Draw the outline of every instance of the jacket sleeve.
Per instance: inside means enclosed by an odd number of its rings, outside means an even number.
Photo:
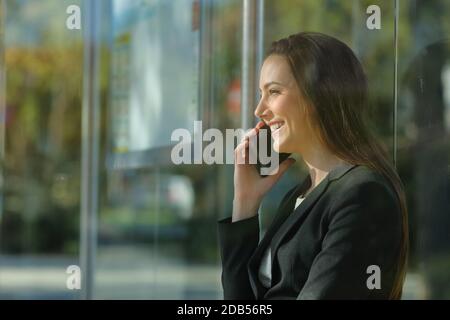
[[[401,213],[396,196],[387,186],[381,183],[372,181],[350,188],[346,191],[341,193],[326,216],[325,229],[321,250],[314,260],[306,282],[297,299],[388,299],[394,282],[396,266],[401,239]]]
[[[240,299],[251,300],[255,299],[250,283],[247,269],[247,265],[249,260],[259,243],[259,215],[254,215],[256,216],[235,222],[231,222],[231,218],[227,218],[219,221],[218,226],[218,232],[221,258],[222,262],[222,283],[224,294],[224,299]]]

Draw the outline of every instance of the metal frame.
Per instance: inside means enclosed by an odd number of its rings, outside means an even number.
[[[257,104],[258,98],[258,79],[259,69],[262,63],[263,55],[263,36],[264,14],[264,0],[243,0],[243,14],[242,18],[243,24],[242,49],[242,64],[241,109],[241,127],[246,130],[254,126],[254,110]]]
[[[0,224],[3,216],[3,196],[4,176],[3,167],[5,152],[5,142],[6,120],[6,69],[4,56],[5,46],[5,40],[4,36],[5,32],[6,4],[4,0],[0,0],[0,113],[1,117],[0,122],[0,191]]]
[[[92,299],[93,295],[95,263],[97,243],[98,190],[99,162],[100,121],[99,86],[99,75],[100,35],[101,31],[100,22],[100,15],[102,11],[102,1],[96,1],[84,0],[84,55],[83,93],[82,116],[82,143],[81,166],[81,190],[80,235],[80,262],[82,274],[82,284],[81,299]]]
[[[212,87],[211,82],[213,71],[213,66],[211,53],[213,49],[213,26],[212,22],[213,18],[213,5],[211,1],[203,0],[199,0],[200,6],[200,29],[199,52],[199,59],[198,63],[199,67],[199,77],[198,96],[199,106],[198,113],[202,118],[204,127],[209,128],[214,125],[215,110],[211,108],[213,101],[213,85]]]
[[[5,36],[6,4],[4,0],[0,0],[0,111],[2,115],[2,120],[0,124],[1,128],[0,137],[0,155],[2,162],[4,157],[5,147],[5,133],[6,99],[5,95],[6,91],[6,69],[4,57],[5,45]]]
[[[398,39],[398,35],[400,7],[399,0],[395,0],[394,7],[394,57],[394,101],[393,120],[392,118],[393,124],[393,159],[394,167],[397,167],[397,162],[398,136],[397,138],[398,132]]]

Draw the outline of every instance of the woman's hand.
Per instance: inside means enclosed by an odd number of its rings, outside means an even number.
[[[261,120],[255,127],[246,134],[240,144],[236,147],[234,157],[235,164],[234,177],[234,194],[232,220],[233,222],[249,218],[256,215],[261,202],[266,193],[271,189],[284,173],[296,160],[289,158],[281,163],[276,174],[272,174],[265,177],[261,177],[256,169],[254,164],[249,164],[249,156],[250,152],[256,152],[256,146],[250,147],[249,139],[258,134],[260,129],[265,125]]]

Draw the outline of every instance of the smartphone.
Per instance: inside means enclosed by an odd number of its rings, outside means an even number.
[[[272,147],[273,143],[273,141],[270,128],[266,123],[263,127],[261,127],[259,133],[258,131],[257,140],[257,162],[255,166],[258,171],[258,172],[262,177],[266,177],[268,175],[263,175],[261,172],[261,168],[265,167],[267,168],[271,167],[271,163],[266,164],[262,164],[260,160],[260,136],[265,128],[267,136],[266,140],[267,144],[265,150],[263,150],[264,153],[268,152],[267,157],[272,157],[272,152],[276,153],[275,152]],[[278,166],[292,154],[290,153],[279,153],[278,156],[278,162],[277,166]]]

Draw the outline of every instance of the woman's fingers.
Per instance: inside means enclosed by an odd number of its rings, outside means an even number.
[[[258,130],[265,126],[265,122],[263,121],[259,121],[255,127],[257,130]]]
[[[252,160],[255,160],[257,150],[256,145],[257,142],[256,137],[258,134],[260,129],[266,125],[263,121],[259,121],[254,128],[247,131],[242,138],[240,143],[238,145],[235,150],[236,155],[240,155],[234,160],[238,160],[237,164],[245,164],[249,162],[249,153],[252,152]]]
[[[253,129],[248,130],[244,135],[241,141],[242,143],[245,140],[250,139],[252,137],[257,135],[258,131],[259,130],[255,128],[251,128]]]
[[[249,141],[247,138],[243,143],[242,153],[242,157],[243,157],[245,161],[247,161],[248,155]]]
[[[248,155],[249,141],[248,139],[244,139],[241,143],[239,143],[235,150],[235,163],[240,164],[245,164],[247,163]]]

